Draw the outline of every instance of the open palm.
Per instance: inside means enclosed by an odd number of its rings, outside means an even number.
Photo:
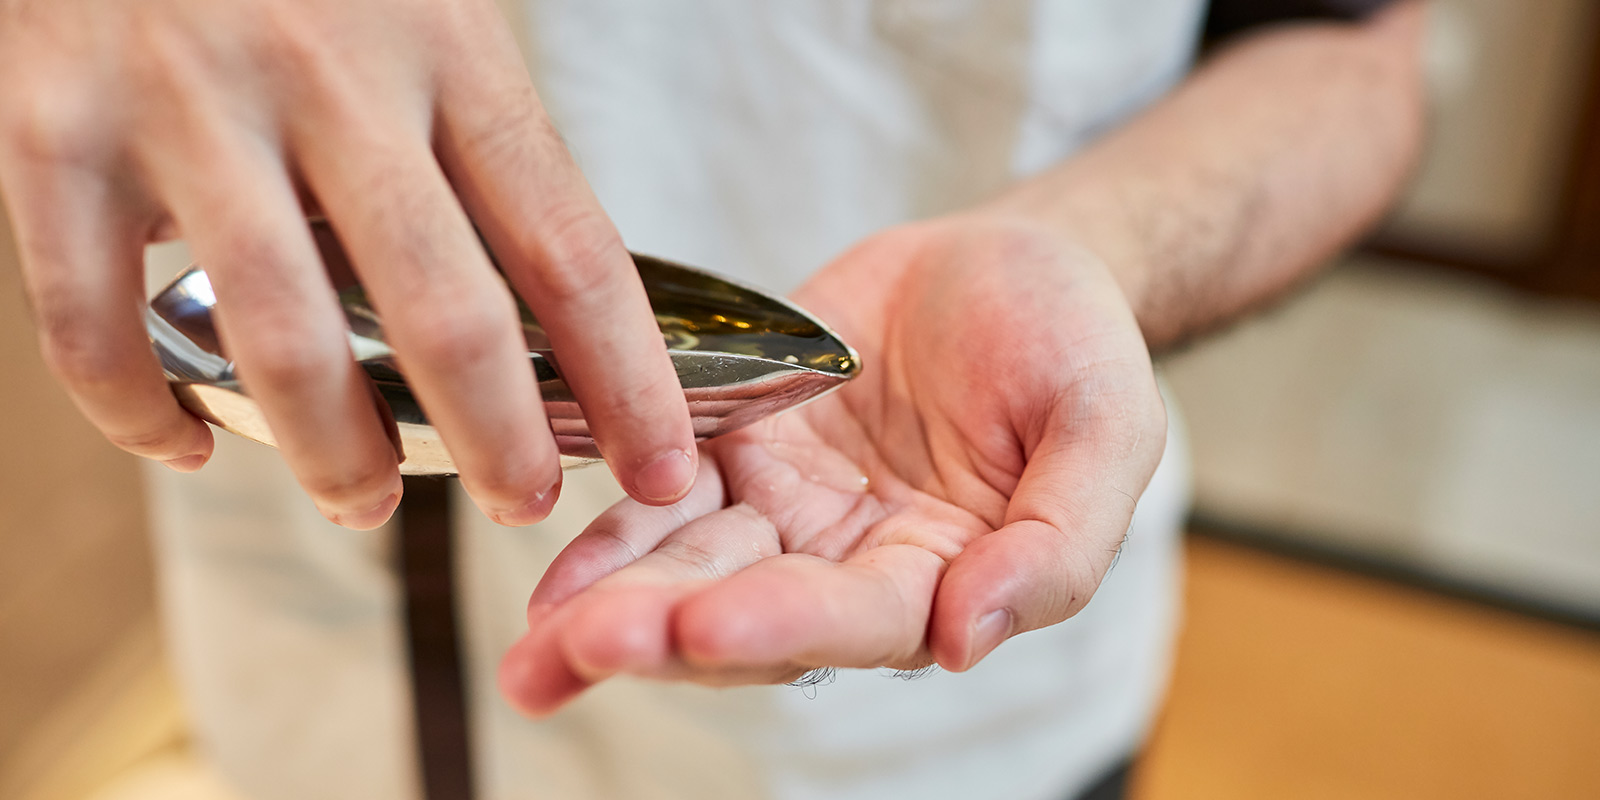
[[[1107,570],[1163,449],[1166,419],[1142,337],[1127,303],[1105,265],[1083,250],[1045,233],[985,217],[961,216],[900,228],[872,237],[822,271],[795,296],[860,350],[865,370],[857,380],[822,400],[703,445],[700,474],[693,493],[672,507],[649,507],[627,499],[598,518],[554,563],[529,602],[529,632],[507,655],[500,674],[507,696],[529,713],[550,713],[593,683],[619,673],[713,684],[783,682],[819,666],[968,669],[1008,636],[1064,620],[1084,605]]]

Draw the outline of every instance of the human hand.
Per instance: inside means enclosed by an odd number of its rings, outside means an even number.
[[[503,524],[528,524],[547,515],[559,489],[559,462],[517,323],[508,281],[538,315],[604,454],[629,494],[644,503],[669,503],[688,491],[697,456],[685,402],[632,261],[541,108],[508,29],[491,0],[248,0],[220,3],[209,0],[0,0],[0,188],[11,213],[45,358],[87,417],[120,447],[184,471],[198,469],[212,452],[210,429],[175,403],[142,327],[142,251],[148,241],[182,234],[213,278],[221,336],[298,479],[328,518],[351,527],[372,528],[391,516],[401,492],[397,458],[366,381],[348,353],[345,324],[305,219],[310,207],[326,214],[384,319],[401,365],[481,509]],[[505,280],[496,275],[473,229],[474,222],[497,255]]]
[[[1105,265],[1087,251],[1039,230],[988,217],[961,216],[895,229],[867,240],[815,277],[795,296],[860,350],[865,371],[853,383],[811,405],[704,444],[695,490],[673,507],[649,508],[626,499],[602,515],[557,558],[530,599],[528,631],[501,665],[501,687],[515,704],[532,715],[552,712],[594,683],[619,674],[717,685],[786,682],[820,666],[969,669],[1008,636],[1059,622],[1082,609],[1109,567],[1164,448],[1165,414],[1143,340],[1127,300]]]

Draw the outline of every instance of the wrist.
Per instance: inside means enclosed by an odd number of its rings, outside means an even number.
[[[1053,176],[1048,180],[1035,180],[1022,183],[973,209],[974,214],[1005,224],[1027,228],[1073,249],[1088,251],[1117,285],[1128,305],[1143,324],[1143,310],[1149,282],[1148,256],[1138,237],[1130,234],[1130,215],[1124,212],[1130,202],[1125,193],[1109,189],[1102,191],[1094,184],[1076,180],[1059,181]],[[1061,173],[1071,169],[1069,165],[1058,168]]]

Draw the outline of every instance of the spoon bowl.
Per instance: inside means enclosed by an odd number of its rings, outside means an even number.
[[[705,271],[653,257],[633,255],[686,399],[696,436],[702,440],[722,435],[835,390],[860,372],[859,356],[821,321],[791,303]],[[145,317],[147,330],[174,393],[185,408],[216,426],[266,445],[276,445],[258,405],[244,391],[213,324],[216,299],[206,272],[197,265],[186,270],[152,300]],[[338,293],[349,327],[350,350],[380,399],[379,408],[397,432],[404,456],[400,471],[408,475],[455,475],[456,465],[407,384],[376,311],[360,287],[352,284]],[[601,459],[583,412],[563,378],[544,330],[530,310],[519,303],[527,351],[565,468]],[[343,255],[324,227],[317,236],[329,264],[343,263]]]

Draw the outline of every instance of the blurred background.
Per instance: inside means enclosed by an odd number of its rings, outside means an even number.
[[[1600,47],[1600,4],[1589,0],[1437,0],[1428,53],[1436,98],[1432,144],[1414,188],[1388,225],[1372,240],[1281,307],[1165,361],[1191,432],[1197,472],[1197,507],[1190,542],[1187,621],[1168,707],[1135,776],[1138,798],[1600,798]],[[0,403],[0,582],[0,800],[228,797],[186,747],[183,713],[161,654],[136,463],[109,447],[77,415],[38,362],[6,233],[0,235]]]

